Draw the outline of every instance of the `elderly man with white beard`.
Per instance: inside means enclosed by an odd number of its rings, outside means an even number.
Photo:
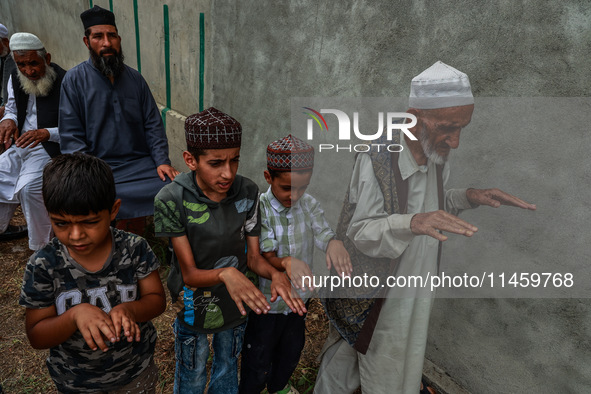
[[[0,143],[5,152],[0,155],[0,241],[20,236],[27,229],[9,224],[16,208],[20,203],[28,226],[30,250],[37,250],[49,241],[51,234],[51,226],[48,215],[45,209],[41,192],[43,167],[54,156],[60,154],[59,146],[58,121],[61,82],[65,74],[65,70],[51,62],[51,57],[38,37],[29,33],[15,33],[10,40],[10,49],[17,68],[12,74],[7,85],[8,97],[5,107],[5,113],[0,123]]]
[[[504,205],[535,211],[536,206],[498,189],[444,189],[451,172],[447,160],[451,150],[459,147],[461,131],[471,122],[475,104],[467,74],[439,61],[411,80],[408,112],[417,118],[416,126],[408,129],[413,135],[396,135],[392,141],[404,147],[400,152],[379,152],[361,153],[357,157],[337,228],[337,238],[342,240],[350,255],[354,275],[412,277],[432,277],[438,274],[442,243],[448,239],[447,233],[471,237],[479,229],[456,216],[462,211],[482,205],[497,208]],[[360,386],[362,392],[381,394],[433,393],[421,379],[430,317],[434,293],[419,286],[366,289],[355,292],[336,293],[322,301],[332,324],[324,350],[314,393],[352,393]]]

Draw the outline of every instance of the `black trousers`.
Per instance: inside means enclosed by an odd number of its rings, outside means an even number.
[[[297,313],[257,315],[251,312],[247,325],[243,344],[239,393],[244,394],[259,394],[266,387],[270,394],[283,389],[297,366],[305,341],[305,315],[300,317]]]

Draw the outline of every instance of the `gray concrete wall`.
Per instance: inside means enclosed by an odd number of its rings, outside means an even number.
[[[260,182],[266,143],[290,132],[290,98],[312,96],[407,96],[411,78],[439,59],[469,74],[476,97],[586,97],[591,87],[589,75],[591,4],[585,1],[523,1],[519,2],[427,1],[402,2],[380,1],[293,1],[288,3],[216,1],[212,11],[216,71],[213,83],[214,104],[239,119],[253,138],[244,143],[250,159],[241,161],[242,170]],[[552,266],[563,273],[588,262],[589,211],[586,196],[590,195],[588,158],[583,151],[591,142],[582,114],[588,114],[588,104],[565,108],[559,128],[513,126],[507,122],[494,125],[495,117],[474,115],[474,125],[466,130],[460,149],[453,153],[451,185],[499,186],[539,204],[537,213],[481,208],[464,216],[482,230],[471,240],[453,237],[445,244],[443,267],[472,264],[492,272],[500,262],[519,271],[521,265],[540,271]],[[591,385],[591,360],[589,301],[585,299],[437,299],[433,308],[427,356],[473,393],[556,392],[586,392]],[[330,184],[330,179],[313,178],[310,191],[321,198],[333,218],[339,207],[333,197],[344,191],[344,185]],[[348,158],[341,158],[340,168],[344,171],[350,166]]]
[[[227,0],[183,2],[171,0],[170,5],[173,61],[172,109],[167,118],[172,157],[176,165],[183,146],[182,116],[196,112],[198,63],[198,12],[206,12],[206,106],[213,105],[235,117],[244,125],[244,138],[240,171],[263,186],[264,150],[269,142],[290,132],[290,99],[294,97],[332,97],[407,96],[411,78],[439,59],[469,74],[476,97],[587,97],[591,87],[591,32],[591,3],[584,1],[513,1],[483,2],[447,0],[403,2],[377,1],[231,1]],[[472,126],[465,131],[460,149],[453,153],[451,186],[498,186],[539,204],[537,213],[480,208],[463,216],[481,229],[473,239],[452,238],[445,244],[443,267],[450,269],[472,265],[491,271],[498,266],[543,270],[552,265],[559,273],[585,266],[590,255],[586,239],[589,234],[589,161],[585,152],[591,141],[588,131],[589,104],[584,101],[559,104],[563,112],[555,112],[556,125],[509,122],[519,119],[519,113],[496,113],[477,107]],[[510,393],[531,390],[544,393],[588,391],[591,386],[591,319],[588,299],[534,299],[489,298],[481,299],[437,299],[433,309],[427,357],[473,393]],[[78,14],[89,5],[86,1],[63,1],[5,0],[0,3],[1,20],[13,31],[30,31],[42,37],[57,62],[68,68],[87,58]],[[140,0],[142,70],[159,104],[165,104],[162,1]],[[346,184],[333,182],[318,168],[309,191],[324,203],[330,219],[334,224]],[[131,0],[113,0],[128,64],[135,66],[135,43]],[[333,158],[342,173],[350,171],[352,156]],[[524,119],[537,119],[545,113],[528,112]],[[108,0],[94,2],[108,8]]]

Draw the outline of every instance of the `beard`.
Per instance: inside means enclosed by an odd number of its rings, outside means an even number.
[[[57,78],[57,73],[50,65],[46,65],[45,71],[45,75],[39,79],[35,81],[28,79],[17,67],[17,75],[20,83],[24,92],[30,95],[33,95],[37,97],[43,97],[48,95],[51,91],[53,87],[54,83]]]
[[[424,153],[427,158],[431,161],[437,165],[443,165],[447,160],[449,156],[443,156],[439,155],[436,151],[436,147],[429,141],[425,125],[423,124],[419,137],[419,140]]]
[[[124,68],[124,56],[121,49],[118,53],[112,49],[104,49],[98,54],[90,48],[89,50],[90,54],[93,64],[102,74],[108,78],[114,78],[119,76],[123,72]],[[110,56],[103,56],[108,53],[113,54]]]

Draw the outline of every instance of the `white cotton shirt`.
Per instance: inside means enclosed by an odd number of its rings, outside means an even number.
[[[17,202],[16,195],[25,185],[41,176],[43,167],[51,159],[41,144],[39,144],[33,148],[20,148],[13,144],[3,155],[7,155],[4,159],[0,161],[0,202]],[[37,116],[36,99],[34,95],[29,95],[29,100],[27,106],[27,112],[21,133],[37,129]],[[7,85],[8,99],[5,108],[5,116],[0,120],[11,119],[18,125],[17,116],[17,110],[11,76]],[[50,135],[49,141],[59,142],[59,138],[58,127],[48,128]]]
[[[389,215],[384,211],[383,195],[377,182],[369,155],[361,153],[356,162],[350,186],[350,202],[358,204],[346,234],[364,254],[373,257],[401,258],[395,274],[399,276],[437,274],[438,240],[425,235],[417,236],[410,231],[410,222],[414,214],[439,210],[438,199],[436,165],[430,161],[424,166],[418,166],[403,138],[401,138],[402,151],[399,156],[399,166],[403,180],[408,178],[408,213]],[[430,292],[408,289],[391,289],[381,311],[369,348],[365,356],[358,353],[360,377],[363,391],[374,393],[411,393],[419,390],[433,296]],[[445,209],[455,215],[462,209],[472,208],[466,197],[466,189],[452,189],[445,192]],[[443,181],[445,186],[450,174],[449,164],[444,164]]]

